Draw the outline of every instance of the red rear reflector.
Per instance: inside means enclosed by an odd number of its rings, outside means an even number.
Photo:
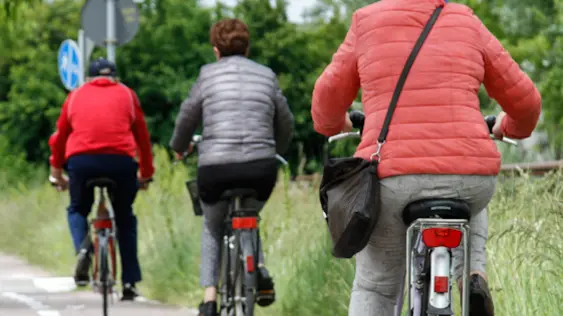
[[[462,232],[459,230],[447,228],[431,228],[425,229],[422,233],[423,241],[426,246],[431,248],[443,246],[449,248],[455,248],[459,246],[461,241],[462,236]]]
[[[255,217],[236,217],[232,219],[232,228],[235,229],[252,229],[257,228],[257,218]]]
[[[434,292],[437,293],[447,293],[448,291],[449,286],[448,281],[448,277],[442,276],[435,276],[434,281]]]
[[[253,256],[246,256],[247,273],[248,272],[254,272],[255,268],[254,265],[254,261]]]
[[[96,230],[105,229],[111,229],[112,227],[112,221],[108,219],[105,219],[101,220],[95,220],[93,221],[93,225]]]

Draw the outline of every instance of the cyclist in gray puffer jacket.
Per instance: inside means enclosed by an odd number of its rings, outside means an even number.
[[[191,141],[196,128],[201,121],[203,141],[198,145],[199,158],[197,183],[202,205],[204,227],[202,235],[202,249],[200,281],[205,290],[204,300],[200,306],[200,316],[217,316],[216,300],[220,258],[220,243],[222,236],[222,226],[228,211],[228,204],[218,199],[225,190],[237,188],[250,188],[256,190],[258,195],[256,200],[247,200],[242,203],[261,209],[271,194],[277,180],[277,166],[276,153],[283,154],[288,148],[293,132],[294,120],[286,100],[279,86],[275,73],[269,68],[247,59],[250,38],[247,25],[237,19],[225,19],[212,26],[210,34],[217,62],[203,66],[189,96],[183,103],[177,118],[174,132],[170,145],[180,159],[187,150],[192,150]],[[257,300],[259,305],[268,307],[275,299],[273,280],[264,266],[264,259],[260,248],[259,269],[259,286]]]

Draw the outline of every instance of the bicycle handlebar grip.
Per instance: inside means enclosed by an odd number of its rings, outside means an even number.
[[[356,128],[360,130],[360,134],[361,132],[362,134],[364,125],[365,117],[364,113],[358,110],[354,110],[349,113],[349,116],[353,126],[353,128]]]
[[[57,181],[53,176],[49,175],[48,180],[50,184],[50,185],[54,187],[58,185]]]
[[[202,141],[202,136],[200,135],[193,135],[192,140],[192,142],[197,144],[198,143]]]
[[[494,126],[496,123],[496,116],[490,115],[488,117],[487,115],[484,119],[488,127],[490,135],[491,134],[493,133],[492,130]]]

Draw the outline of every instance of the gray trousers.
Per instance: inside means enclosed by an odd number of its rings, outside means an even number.
[[[416,200],[435,197],[460,199],[466,201],[471,208],[472,216],[470,223],[471,232],[470,236],[471,250],[470,271],[485,272],[486,257],[485,248],[488,232],[487,214],[484,210],[494,194],[496,183],[496,176],[428,175],[409,175],[386,178],[381,181],[382,212],[372,236],[367,246],[356,255],[356,271],[349,309],[349,316],[385,316],[394,315],[395,303],[403,284],[406,263],[405,252],[407,228],[402,219],[402,212],[406,205]],[[460,278],[462,274],[463,256],[461,249],[454,249],[454,268],[456,279]]]
[[[201,202],[203,214],[203,228],[201,240],[200,284],[204,287],[217,287],[219,280],[219,270],[222,240],[224,232],[223,228],[225,224],[224,222],[228,214],[229,206],[228,202],[223,201],[213,204],[208,204]],[[253,208],[260,211],[264,206],[265,202],[258,201],[254,199],[247,199],[242,201],[242,207],[247,208]],[[259,264],[264,264],[264,258],[262,248],[260,242],[259,255]]]

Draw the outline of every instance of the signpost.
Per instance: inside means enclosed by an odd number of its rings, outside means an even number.
[[[106,47],[108,60],[115,62],[115,50],[116,46],[124,45],[133,39],[137,32],[139,27],[139,15],[137,5],[131,0],[88,0],[82,8],[81,17],[81,25],[84,30],[85,35],[93,41],[98,46]]]
[[[91,55],[95,45],[93,41],[87,37],[85,36],[84,32],[81,28],[79,31],[78,42],[78,44],[82,58],[82,66],[83,68],[81,84],[82,83],[84,82],[84,73],[86,70],[88,66],[88,61]]]
[[[66,39],[60,46],[58,54],[58,68],[60,77],[64,86],[68,90],[72,90],[78,87],[81,83],[81,79],[83,72],[80,50],[78,46],[74,40]]]
[[[74,40],[68,39],[63,42],[59,50],[58,59],[58,67],[61,79],[64,85],[67,90],[72,90],[81,85],[84,81],[84,71],[87,67],[89,58],[95,45],[107,48],[107,59],[115,63],[115,50],[117,46],[123,45],[132,40],[138,31],[139,27],[139,14],[137,4],[143,0],[87,0],[81,11],[81,23],[82,29],[79,30],[78,41],[78,45]]]

